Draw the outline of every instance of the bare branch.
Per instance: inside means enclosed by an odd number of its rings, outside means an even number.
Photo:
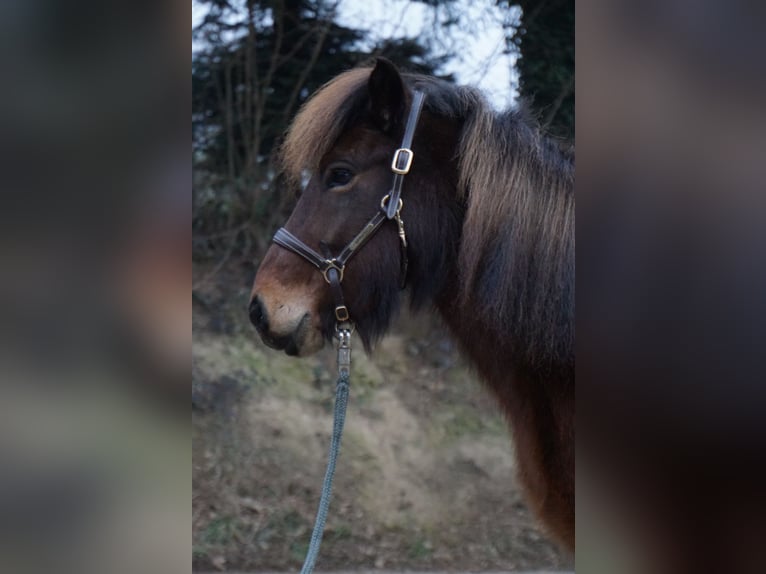
[[[557,114],[566,98],[573,93],[574,89],[575,79],[574,75],[571,75],[568,82],[562,86],[562,88],[557,97],[549,109],[542,125],[542,130],[547,131]]]
[[[316,43],[311,56],[295,84],[283,112],[283,120],[287,122],[310,73],[315,66],[318,59],[327,36],[334,20],[339,1],[336,1],[329,9],[324,23],[319,30]]]

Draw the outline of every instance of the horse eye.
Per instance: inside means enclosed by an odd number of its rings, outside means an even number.
[[[331,170],[326,182],[328,188],[340,187],[349,183],[352,179],[354,175],[349,169],[343,168],[335,168]]]

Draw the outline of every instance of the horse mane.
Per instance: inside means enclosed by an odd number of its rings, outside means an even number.
[[[498,338],[511,336],[515,354],[521,355],[527,364],[545,369],[574,366],[574,155],[561,150],[555,142],[543,136],[523,107],[497,113],[477,89],[448,83],[428,76],[403,74],[406,85],[426,93],[426,111],[463,123],[457,151],[459,166],[458,198],[466,207],[459,257],[460,277],[460,300],[464,306],[470,306],[482,325]],[[367,83],[372,67],[351,69],[331,80],[305,103],[286,135],[280,154],[283,169],[290,180],[297,184],[306,170],[313,171],[341,134],[363,112],[367,97]]]
[[[462,134],[459,155],[459,191],[467,195],[467,208],[459,257],[463,301],[474,303],[485,324],[494,328],[496,335],[512,336],[515,353],[523,355],[525,362],[546,371],[564,366],[566,370],[574,367],[574,246],[575,230],[573,153],[564,153],[554,141],[545,137],[522,108],[499,113],[494,112],[482,99],[467,119]]]

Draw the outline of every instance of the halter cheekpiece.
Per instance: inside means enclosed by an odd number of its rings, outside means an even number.
[[[344,302],[341,284],[344,276],[345,266],[354,254],[369,240],[385,221],[393,220],[397,223],[402,255],[401,259],[402,265],[400,281],[402,288],[406,280],[407,270],[407,244],[404,223],[401,217],[401,210],[403,203],[401,196],[404,177],[409,173],[414,157],[411,147],[414,134],[424,102],[425,97],[422,92],[414,91],[413,99],[401,145],[394,154],[391,165],[393,176],[392,188],[380,201],[379,209],[363,228],[343,249],[337,257],[325,258],[283,227],[277,230],[272,240],[276,244],[297,254],[305,259],[319,270],[330,287],[335,305],[334,313],[337,323],[336,328],[340,331],[349,331],[351,318]]]

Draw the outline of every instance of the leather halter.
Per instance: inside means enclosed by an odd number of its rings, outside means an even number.
[[[276,232],[272,239],[274,243],[302,257],[317,268],[330,286],[335,304],[335,317],[339,325],[350,322],[348,309],[344,302],[341,284],[344,276],[345,266],[354,254],[371,238],[384,222],[394,219],[398,226],[398,231],[402,251],[400,285],[403,289],[406,280],[407,270],[407,247],[404,223],[401,217],[402,202],[401,197],[404,176],[409,173],[414,155],[411,146],[425,97],[422,92],[414,91],[413,98],[401,146],[394,154],[390,170],[394,173],[391,191],[381,198],[379,211],[372,217],[361,231],[350,241],[336,257],[327,258],[321,255],[283,227]]]

